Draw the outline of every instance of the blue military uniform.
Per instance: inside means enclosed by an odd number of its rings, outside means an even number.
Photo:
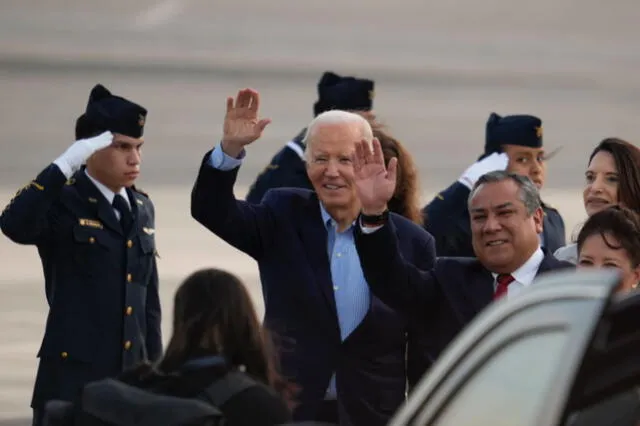
[[[313,189],[312,185],[307,175],[306,166],[304,159],[304,152],[305,148],[303,140],[306,128],[290,141],[277,153],[273,157],[270,163],[258,177],[251,187],[246,197],[246,201],[256,204],[260,203],[261,199],[268,190],[273,188],[288,187],[292,187],[308,189]]]
[[[465,185],[456,182],[438,194],[423,210],[425,229],[433,235],[436,241],[436,252],[438,256],[469,257],[475,257],[471,239],[470,219],[467,202],[470,191]],[[520,145],[531,147],[542,147],[541,120],[537,117],[526,115],[515,115],[503,117],[492,113],[487,123],[486,137],[484,153],[480,159],[494,152],[500,152],[502,144]],[[565,245],[565,227],[563,219],[558,211],[543,202],[542,206],[544,211],[543,232],[541,236],[541,245],[550,253]]]
[[[108,376],[114,376],[145,359],[157,360],[162,354],[161,318],[156,257],[154,207],[147,195],[133,187],[126,190],[131,210],[132,224],[129,230],[124,230],[110,203],[87,175],[83,167],[68,180],[58,166],[52,163],[15,195],[0,217],[0,228],[15,243],[36,245],[42,263],[49,310],[44,337],[38,355],[40,361],[31,406],[41,411],[46,401],[53,399],[74,400],[85,383]],[[87,125],[86,113],[77,124]],[[108,129],[109,119],[104,122]]]
[[[303,140],[307,129],[303,129],[297,136],[290,141],[279,151],[273,157],[269,165],[257,176],[256,181],[252,184],[246,197],[247,201],[257,204],[269,189],[283,187],[292,187],[312,189],[311,183],[308,179],[304,157],[305,146]],[[340,76],[332,72],[325,72],[318,84],[318,99],[314,104],[314,117],[330,109],[337,109],[357,111],[371,111],[374,95],[374,82],[371,80]]]

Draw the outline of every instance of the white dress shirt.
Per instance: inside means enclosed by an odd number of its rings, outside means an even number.
[[[513,276],[514,280],[508,287],[507,297],[512,297],[533,282],[535,278],[541,263],[544,258],[544,254],[540,247],[538,247],[531,257],[519,268],[511,274]],[[492,273],[494,280],[493,286],[495,291],[497,287],[497,278],[498,274]]]
[[[111,190],[90,175],[85,168],[85,174],[98,189],[108,202],[111,206],[116,194]],[[123,196],[129,209],[131,210],[131,206],[129,198],[125,188],[124,187],[117,193]],[[118,220],[120,220],[120,213],[114,208],[112,208]]]

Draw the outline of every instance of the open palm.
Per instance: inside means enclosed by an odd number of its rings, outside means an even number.
[[[251,143],[260,137],[264,129],[272,121],[269,119],[258,119],[260,97],[257,91],[250,89],[243,89],[238,92],[235,100],[231,97],[227,97],[227,106],[223,129],[224,135],[223,140],[229,144],[242,147]]]
[[[393,158],[390,160],[388,169],[385,167],[383,154],[379,141],[376,139],[373,140],[373,153],[366,141],[357,142],[353,161],[354,167],[356,190],[364,212],[367,213],[380,213],[385,209],[395,190],[396,185],[397,159]]]

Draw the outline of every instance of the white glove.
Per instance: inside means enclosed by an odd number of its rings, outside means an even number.
[[[503,153],[494,153],[468,167],[458,180],[462,184],[471,189],[482,175],[493,171],[502,170],[506,170],[509,160],[507,154]]]
[[[99,135],[91,138],[78,140],[73,144],[60,156],[54,162],[66,177],[68,179],[81,167],[92,154],[99,150],[109,146],[113,140],[113,136],[111,132],[107,131]]]

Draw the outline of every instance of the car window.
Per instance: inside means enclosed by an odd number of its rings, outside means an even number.
[[[615,426],[625,426],[638,425],[640,421],[640,392],[636,387],[620,392],[618,392],[592,404],[580,411],[572,413],[569,417],[568,421],[564,423],[567,426],[600,426],[604,425]]]
[[[427,424],[439,426],[474,426],[479,424],[497,426],[535,425],[536,415],[545,396],[545,390],[552,385],[554,373],[569,335],[565,329],[553,330],[547,329],[536,333],[524,335],[510,342],[495,353],[483,363],[452,397],[438,415],[435,422],[431,421]]]

